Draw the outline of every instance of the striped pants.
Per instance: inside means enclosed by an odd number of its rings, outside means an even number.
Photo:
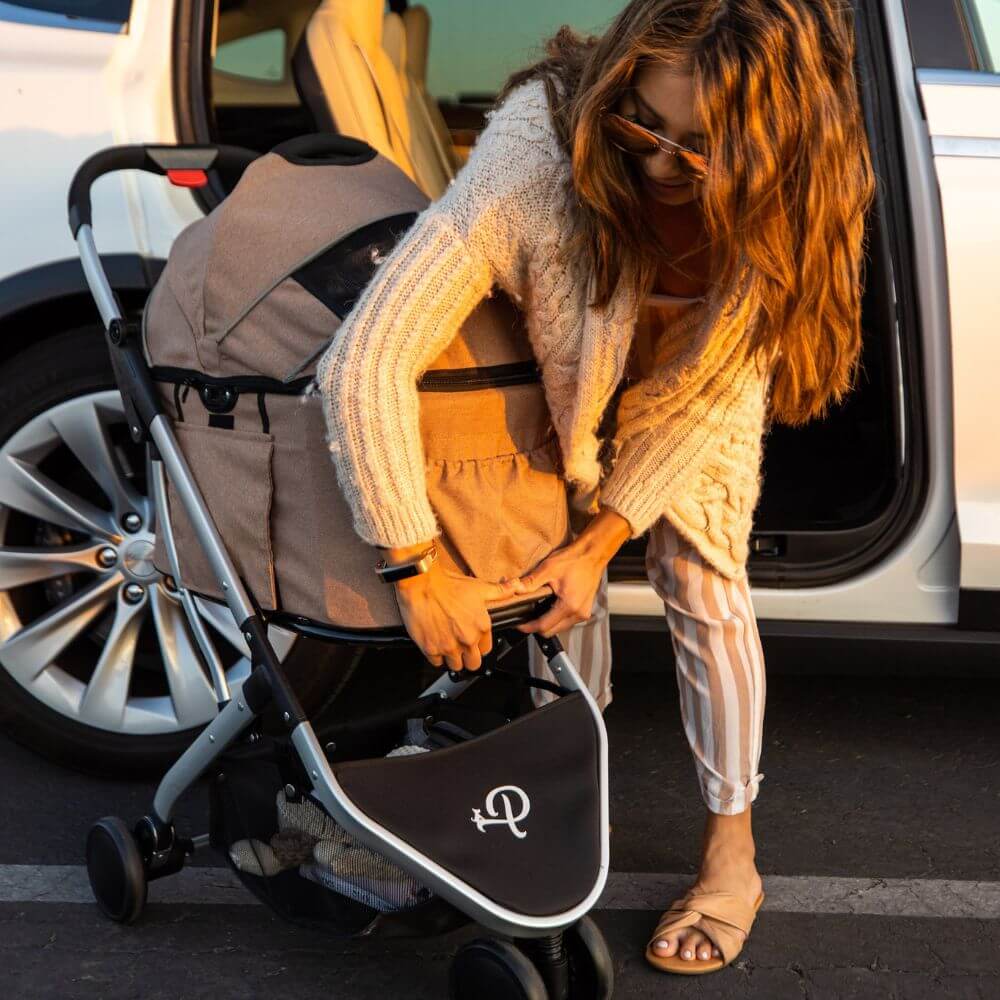
[[[742,812],[756,799],[762,774],[757,770],[761,753],[766,684],[763,655],[747,577],[736,583],[721,575],[702,559],[695,547],[680,536],[665,516],[659,518],[649,531],[644,565],[651,585],[663,601],[676,661],[676,674],[683,728],[691,750],[703,800],[712,812],[729,815]],[[602,710],[611,702],[611,649],[606,570],[589,619],[557,635]],[[529,642],[529,667],[533,676],[554,679],[534,639]],[[534,691],[535,703],[541,705],[555,697],[547,692]]]

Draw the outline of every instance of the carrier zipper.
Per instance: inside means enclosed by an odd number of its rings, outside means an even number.
[[[203,386],[215,389],[232,389],[237,391],[260,392],[289,395],[300,395],[312,380],[309,375],[287,382],[265,376],[211,376],[196,370],[167,366],[154,366],[150,369],[153,380],[191,386],[199,389]]]
[[[426,371],[417,382],[418,391],[463,391],[489,387],[498,387],[539,382],[541,375],[536,362],[531,360],[497,365],[447,369],[434,369]]]

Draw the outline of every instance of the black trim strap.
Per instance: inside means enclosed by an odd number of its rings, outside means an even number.
[[[418,391],[440,392],[445,391],[461,391],[541,382],[541,372],[534,359],[496,365],[426,370],[417,381]],[[265,376],[211,376],[197,370],[168,366],[153,366],[151,370],[152,378],[157,381],[197,387],[226,388],[241,391],[290,395],[300,395],[313,380],[310,375],[286,382]]]

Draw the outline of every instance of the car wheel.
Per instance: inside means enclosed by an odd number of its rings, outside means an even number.
[[[217,713],[216,698],[176,590],[151,564],[154,507],[146,489],[146,448],[131,442],[101,329],[88,327],[62,333],[31,346],[0,368],[0,721],[16,740],[41,753],[78,769],[105,774],[151,774],[169,765]],[[296,637],[294,633],[271,627],[270,636],[307,711],[313,711],[339,679],[337,666],[354,665],[357,650]],[[248,649],[226,606],[198,598],[194,599],[231,686],[249,675]]]

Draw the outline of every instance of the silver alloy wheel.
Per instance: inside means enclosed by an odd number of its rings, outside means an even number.
[[[0,666],[37,700],[82,725],[133,736],[176,733],[206,724],[217,712],[216,700],[178,594],[151,563],[155,526],[154,502],[138,488],[126,454],[111,432],[116,425],[125,430],[122,400],[117,390],[90,392],[47,409],[20,428],[0,448],[0,653]],[[195,604],[218,651],[233,693],[249,673],[249,650],[227,607],[196,597]],[[40,468],[67,448],[106,499],[106,507],[82,495],[79,478]],[[12,514],[33,527],[39,541],[29,545],[7,545]],[[136,677],[137,654],[144,629],[155,649],[139,683]],[[295,634],[271,626],[270,637],[280,659],[289,654]],[[40,587],[48,597],[40,613],[25,615],[21,594],[33,590],[36,606]],[[80,665],[80,642],[91,639],[93,666]],[[73,669],[60,664],[59,659],[72,646],[77,650]],[[160,675],[148,666],[158,652]]]

